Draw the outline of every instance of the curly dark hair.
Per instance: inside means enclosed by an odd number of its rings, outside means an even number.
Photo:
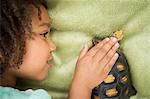
[[[25,34],[26,32],[30,33],[28,34],[28,38],[32,38],[31,24],[32,20],[31,21],[32,16],[30,12],[32,11],[31,6],[32,6],[38,9],[38,16],[40,20],[41,16],[40,18],[41,13],[40,8],[41,5],[45,7],[47,10],[46,1],[42,0],[1,0],[0,7],[0,75],[2,75],[7,68],[14,67],[19,68],[19,65],[21,65],[23,61],[23,56],[26,52],[25,47],[25,41],[27,38]]]

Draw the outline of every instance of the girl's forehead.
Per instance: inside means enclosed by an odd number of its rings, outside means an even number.
[[[34,8],[32,15],[33,13],[32,18],[32,25],[37,26],[46,26],[50,27],[51,26],[51,22],[50,17],[46,8],[42,6],[40,6],[40,11],[38,11],[38,9],[34,7],[33,10]]]

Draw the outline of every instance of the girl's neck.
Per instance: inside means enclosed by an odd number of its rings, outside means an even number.
[[[1,77],[0,80],[0,86],[9,87],[15,87],[16,83],[16,77],[10,73],[6,71]]]

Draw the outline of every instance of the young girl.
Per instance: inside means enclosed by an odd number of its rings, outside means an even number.
[[[51,26],[51,20],[48,15],[47,7],[44,0],[1,0],[1,14],[0,23],[1,25],[0,40],[0,95],[1,99],[49,99],[51,98],[46,91],[41,89],[33,91],[31,89],[24,91],[15,90],[16,78],[21,77],[28,79],[37,80],[43,80],[47,78],[49,69],[53,66],[47,62],[52,60],[52,53],[56,48],[56,47],[50,38],[48,34],[50,30]],[[90,99],[91,95],[92,89],[101,83],[107,76],[113,65],[119,56],[116,52],[117,48],[118,50],[119,45],[116,38],[106,38],[94,47],[90,49],[86,43],[82,49],[77,62],[75,71],[74,76],[68,97],[70,99]]]

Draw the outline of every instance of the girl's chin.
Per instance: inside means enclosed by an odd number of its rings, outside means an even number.
[[[42,73],[43,74],[38,74],[36,78],[36,80],[41,81],[46,80],[48,77],[48,70]]]
[[[45,80],[48,78],[48,73],[50,68],[52,68],[52,65],[47,63],[45,69],[44,67],[44,71],[40,74],[37,74],[36,79],[36,80],[40,81]]]
[[[39,76],[35,78],[37,79],[34,80],[41,81],[46,80],[48,78],[48,74],[47,74],[43,76]]]

